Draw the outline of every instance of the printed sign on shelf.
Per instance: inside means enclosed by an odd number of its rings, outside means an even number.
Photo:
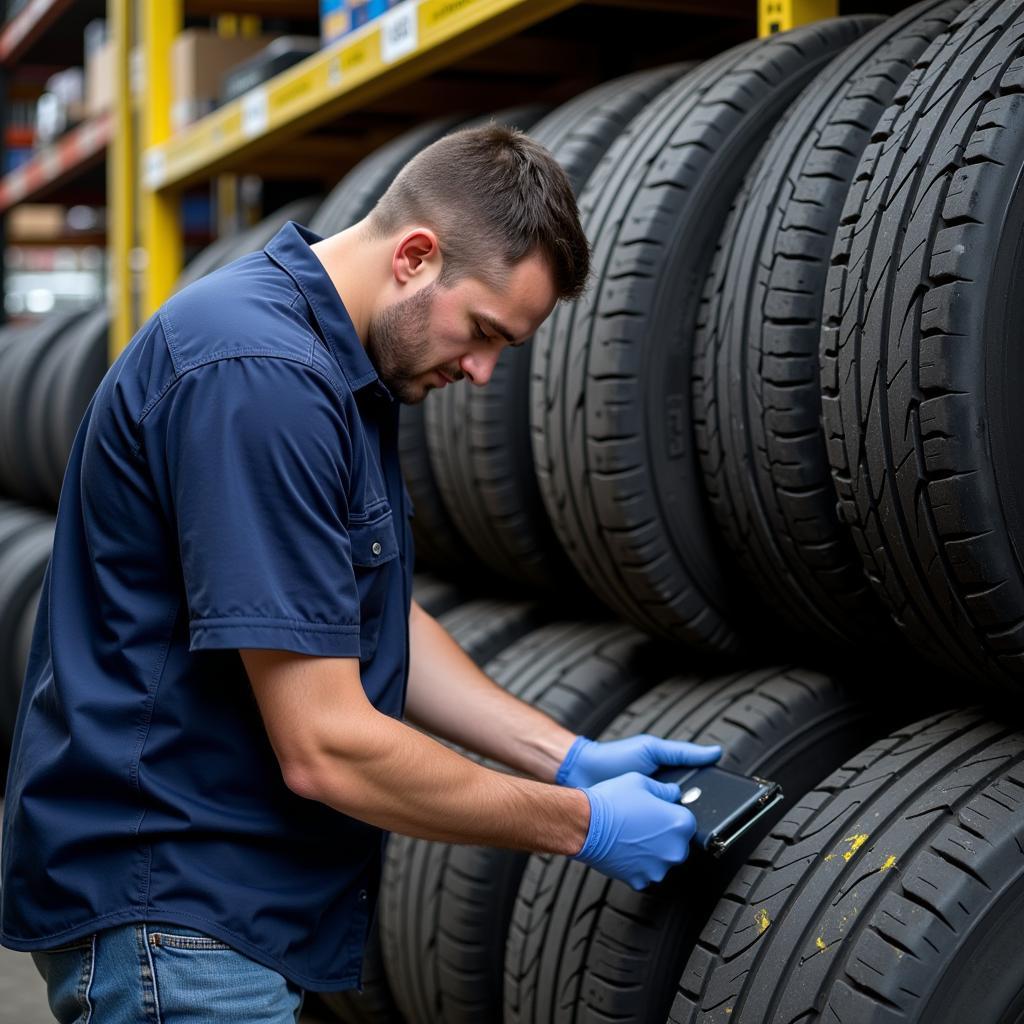
[[[395,61],[415,51],[418,45],[418,2],[407,0],[402,4],[381,16],[380,20],[382,60],[386,63]]]

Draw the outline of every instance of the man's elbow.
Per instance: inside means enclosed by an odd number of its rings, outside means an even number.
[[[360,765],[364,755],[363,751],[342,746],[338,744],[320,744],[312,742],[300,749],[290,752],[288,756],[279,758],[282,777],[287,788],[299,798],[320,802],[347,813],[360,805]]]
[[[286,761],[282,761],[280,766],[284,783],[291,792],[302,799],[325,802],[325,782],[323,769],[305,759],[297,759]]]

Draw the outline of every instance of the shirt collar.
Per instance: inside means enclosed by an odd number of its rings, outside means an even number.
[[[380,379],[358,335],[337,290],[320,261],[310,249],[313,244],[322,240],[317,234],[293,221],[288,221],[265,247],[266,254],[291,276],[311,308],[328,349],[341,369],[352,392],[372,386],[384,397],[392,399],[391,393]]]

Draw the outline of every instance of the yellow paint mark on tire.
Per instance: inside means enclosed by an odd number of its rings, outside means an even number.
[[[843,854],[844,860],[849,861],[852,857],[869,838],[869,834],[859,834],[844,838],[844,842],[849,842],[852,844],[849,850]]]
[[[771,923],[771,922],[766,909],[762,908],[757,913],[755,916],[755,920],[759,928],[759,933],[763,934],[767,930]]]

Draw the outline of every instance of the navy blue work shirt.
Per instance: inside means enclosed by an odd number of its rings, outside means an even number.
[[[291,222],[264,248],[196,282],[166,302],[107,371],[78,432],[66,474],[14,739],[2,842],[2,943],[17,950],[44,950],[124,922],[159,921],[200,929],[312,991],[355,985],[380,872],[382,831],[292,793],[284,784],[237,649],[282,649],[317,656],[359,658],[363,685],[371,702],[386,715],[401,716],[407,678],[412,546],[397,452],[398,404],[378,378],[332,282],[309,247],[317,236]]]

